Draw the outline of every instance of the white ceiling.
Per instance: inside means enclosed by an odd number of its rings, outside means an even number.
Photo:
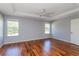
[[[52,16],[50,17],[45,17],[45,16],[42,18],[47,18],[49,21],[49,19],[54,20],[52,19],[58,16],[68,12],[79,8],[79,4],[71,3],[0,3],[0,11],[5,14],[8,15],[18,16],[25,17],[29,16],[30,17],[40,17],[40,13],[42,12],[42,9],[46,9],[48,13],[49,12],[54,13],[50,15]]]

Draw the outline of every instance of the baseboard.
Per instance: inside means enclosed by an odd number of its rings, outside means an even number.
[[[79,44],[78,44],[71,42],[69,43],[71,43],[79,46]]]
[[[19,42],[19,40],[15,42],[4,42],[4,45],[9,44],[17,43],[29,41],[37,40],[46,39],[44,38],[37,38],[39,39],[34,39],[24,40],[20,40]]]
[[[79,47],[79,44],[72,43],[71,41],[62,40],[57,38],[53,38],[57,40],[58,40],[69,43],[76,45],[78,45]]]
[[[26,40],[22,40],[14,42],[8,42],[6,43],[5,41],[4,45],[8,44],[17,43],[23,42],[36,40],[46,39],[48,38],[39,38],[37,39],[32,39]],[[63,40],[56,38],[53,37],[53,39],[59,40],[62,41],[73,44],[78,45],[78,44],[73,43],[69,41]],[[0,45],[1,48],[3,45]]]

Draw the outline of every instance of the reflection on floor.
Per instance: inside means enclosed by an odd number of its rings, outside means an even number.
[[[5,45],[0,49],[0,55],[5,56],[22,56],[20,55],[25,56],[79,56],[79,46],[69,43],[54,39],[42,39],[40,40],[36,40],[24,42],[11,44]]]

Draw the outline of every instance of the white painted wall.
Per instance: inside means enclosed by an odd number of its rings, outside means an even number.
[[[46,22],[42,21],[38,21],[41,19],[37,20],[36,18],[36,20],[32,18],[25,18],[15,17],[5,16],[5,34],[4,38],[5,36],[4,40],[4,44],[17,42],[22,41],[34,40],[37,39],[49,37],[51,35],[45,35],[44,32],[45,28],[44,30],[44,23]],[[7,35],[7,20],[11,19],[9,18],[15,19],[19,21],[19,36],[15,36],[11,37],[13,36],[9,37]]]
[[[0,48],[2,46],[3,42],[3,17],[0,13]]]
[[[64,18],[60,19],[59,19],[53,22],[52,21],[51,28],[51,33],[52,37],[57,39],[62,40],[68,42],[70,42],[70,19]]]
[[[60,19],[55,21],[51,23],[51,33],[52,37],[57,39],[60,40],[72,43],[78,45],[79,45],[79,18],[71,19],[66,18],[62,18]]]

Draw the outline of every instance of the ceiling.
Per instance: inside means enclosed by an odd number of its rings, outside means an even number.
[[[55,20],[55,16],[56,17],[63,14],[74,10],[79,8],[79,4],[73,3],[0,3],[0,12],[4,13],[6,15],[18,16],[23,17],[31,17],[44,18],[49,20],[49,19],[53,20],[53,17]],[[46,12],[52,13],[50,15],[50,17],[48,17],[44,16],[40,17],[40,13],[41,13],[43,9],[46,9]]]

